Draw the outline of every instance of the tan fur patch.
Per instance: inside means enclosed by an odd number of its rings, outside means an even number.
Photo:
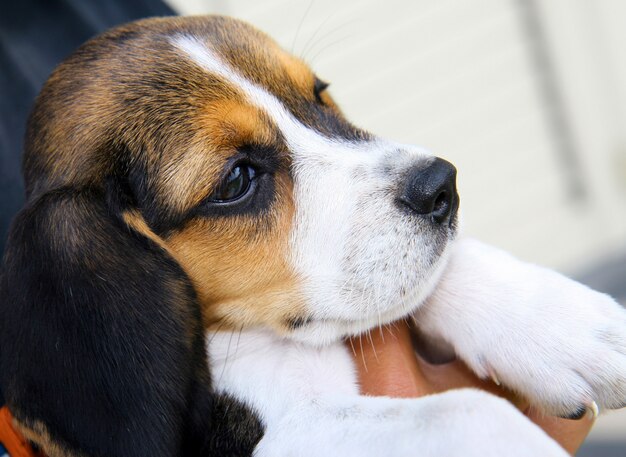
[[[171,255],[173,255],[166,243],[151,230],[139,212],[135,210],[130,210],[123,213],[122,218],[126,224],[155,243]]]
[[[288,75],[294,87],[298,88],[301,93],[307,98],[314,100],[314,95],[312,89],[314,85],[314,75],[309,67],[300,59],[282,50],[276,44],[275,48],[276,56],[280,63],[279,68],[284,69]]]
[[[39,447],[47,457],[86,457],[84,454],[68,449],[62,446],[55,440],[51,436],[45,424],[39,421],[35,421],[31,424],[27,425],[13,418],[13,425],[25,438]]]
[[[258,219],[246,216],[219,219],[198,219],[191,222],[182,230],[165,240],[192,280],[201,303],[206,326],[215,329],[238,329],[252,326],[267,325],[281,332],[285,332],[286,320],[303,315],[304,305],[299,289],[299,281],[288,262],[289,237],[294,210],[289,179],[285,176],[276,175],[277,195],[269,213]]]

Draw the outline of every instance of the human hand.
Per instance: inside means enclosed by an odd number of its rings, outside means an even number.
[[[349,345],[354,354],[354,359],[357,365],[362,394],[368,395],[413,398],[457,388],[468,387],[478,388],[508,399],[530,419],[538,425],[564,448],[573,455],[581,445],[592,427],[593,422],[588,415],[579,420],[571,420],[552,417],[530,408],[527,402],[511,392],[489,380],[480,380],[459,360],[437,365],[430,364],[416,354],[408,325],[401,321],[378,330],[373,330],[370,335],[353,338]]]

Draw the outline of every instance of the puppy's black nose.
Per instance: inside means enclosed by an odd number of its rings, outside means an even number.
[[[418,214],[430,217],[433,222],[442,224],[453,218],[458,209],[459,200],[456,188],[456,168],[448,162],[436,157],[427,167],[416,167],[409,170],[405,187],[398,200]]]

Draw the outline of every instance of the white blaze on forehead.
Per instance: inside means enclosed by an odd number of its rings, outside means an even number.
[[[196,63],[209,72],[229,82],[236,87],[245,95],[249,102],[267,113],[280,130],[289,146],[294,153],[303,150],[309,149],[313,143],[318,145],[350,147],[351,143],[338,141],[324,137],[317,132],[307,127],[295,118],[276,97],[265,89],[242,76],[227,63],[222,60],[216,51],[194,37],[182,35],[173,39],[173,44],[183,51]]]

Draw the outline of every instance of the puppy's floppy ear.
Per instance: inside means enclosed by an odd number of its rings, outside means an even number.
[[[118,456],[174,456],[206,445],[194,442],[220,432],[209,422],[213,409],[223,409],[210,394],[201,318],[192,287],[179,265],[159,244],[123,221],[124,202],[116,185],[108,185],[107,190],[62,188],[40,196],[29,203],[15,219],[9,236],[0,286],[0,378],[7,403],[26,435],[44,447],[51,442],[72,454]],[[201,436],[191,428],[203,428]]]

